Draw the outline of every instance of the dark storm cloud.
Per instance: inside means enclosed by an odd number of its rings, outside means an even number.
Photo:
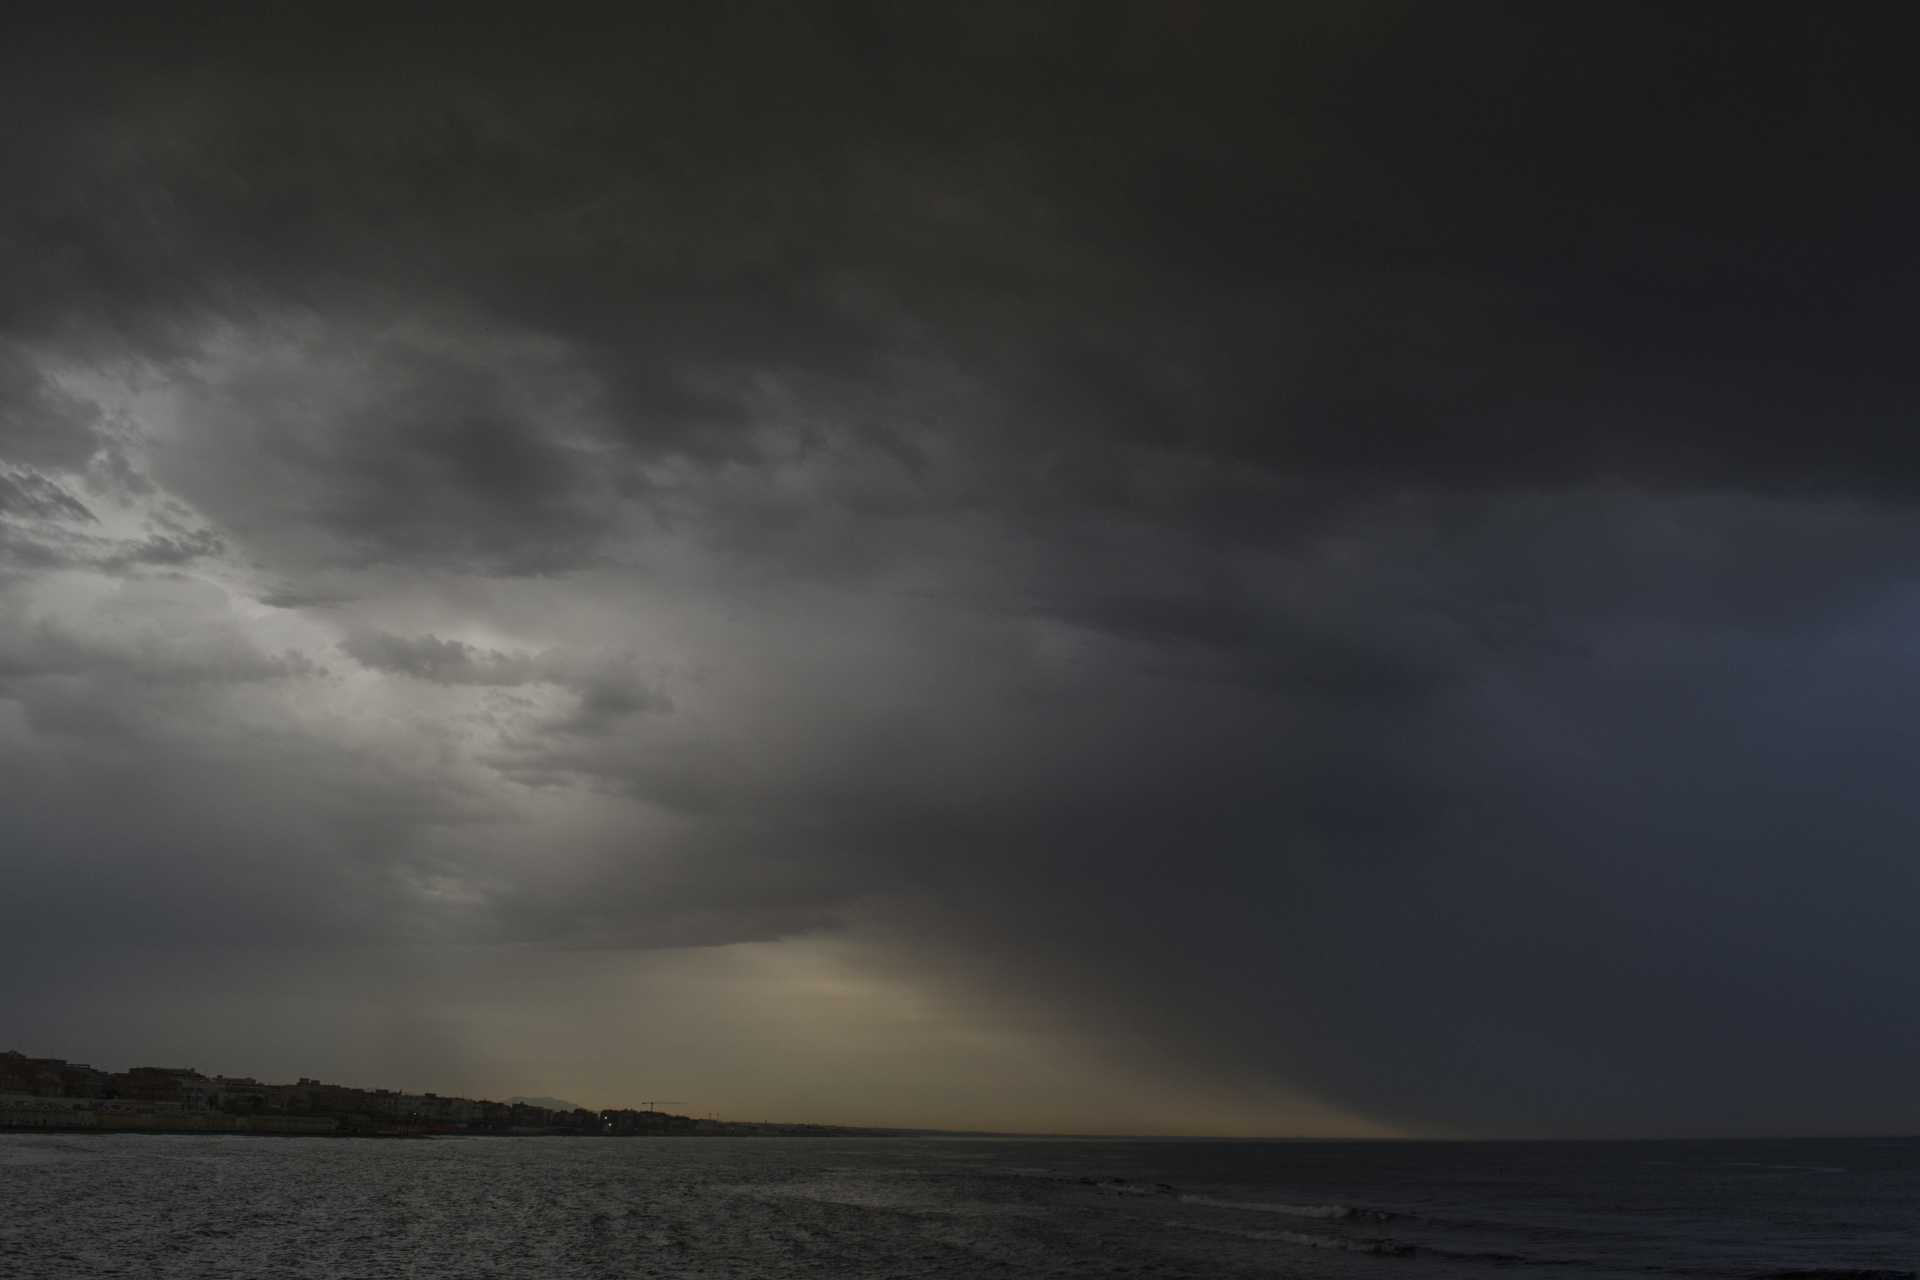
[[[664,948],[846,929],[958,1007],[1075,1026],[1164,1073],[1260,1094],[1283,1084],[1415,1131],[1592,1132],[1911,1126],[1913,1068],[1908,795],[1915,474],[1904,334],[1920,188],[1905,157],[1918,122],[1890,41],[1819,17],[1780,26],[1618,7],[1588,17],[1383,5],[1187,9],[1141,6],[686,6],[611,27],[470,15],[447,27],[264,20],[211,33],[158,25],[24,31],[0,78],[10,116],[0,240],[0,604],[0,758],[33,771],[38,805],[0,810],[42,896],[12,923],[81,918],[100,867],[121,869],[101,937],[167,935],[142,896],[163,886],[183,937],[241,935]],[[172,587],[155,571],[195,569],[252,587],[266,614]],[[104,606],[50,570],[94,571],[122,583]]]
[[[23,469],[12,473],[0,472],[0,513],[15,513],[46,519],[63,519],[92,522],[96,519],[85,505],[57,483],[35,472]]]
[[[0,903],[0,924],[21,951],[83,937],[97,953],[122,955],[130,948],[331,944],[408,937],[419,928],[403,914],[410,878],[432,862],[421,850],[423,830],[456,816],[417,788],[417,780],[386,774],[343,751],[264,734],[210,749],[181,733],[181,719],[208,711],[209,699],[154,690],[144,676],[131,683],[98,669],[86,675],[10,683],[6,695],[23,707],[40,747],[30,755],[8,751],[9,776],[35,803],[9,805],[0,820],[10,874],[35,888]],[[110,751],[91,746],[102,739],[115,741]]]
[[[25,353],[6,345],[0,345],[0,457],[23,466],[77,467],[85,463],[98,442],[94,417],[84,404],[50,384]]]
[[[1192,22],[1149,5],[1117,12],[929,14],[905,24],[853,7],[815,18],[749,9],[587,33],[478,24],[464,32],[241,30],[203,48],[188,34],[108,44],[137,67],[94,93],[54,95],[7,210],[27,295],[48,299],[15,326],[140,324],[148,351],[172,350],[183,314],[426,299],[564,341],[599,375],[613,444],[716,461],[758,457],[744,383],[783,378],[836,409],[848,388],[898,379],[897,356],[932,357],[1010,403],[1010,423],[970,425],[1007,481],[1042,473],[1038,504],[1123,493],[1129,473],[1187,453],[1322,477],[1310,497],[1412,483],[1475,487],[1613,474],[1628,481],[1908,486],[1885,455],[1905,393],[1886,373],[1903,280],[1876,237],[1914,212],[1913,187],[1894,158],[1904,116],[1857,34],[1832,28],[1789,35],[1638,16],[1561,27],[1395,10]],[[424,519],[478,534],[474,510],[566,481],[540,425],[449,408],[364,449],[365,505],[340,509],[368,540],[417,551]],[[450,501],[411,519],[373,501],[432,465]],[[50,36],[22,95],[93,46]],[[166,73],[162,47],[200,74]]]
[[[202,558],[218,554],[226,545],[221,537],[208,529],[176,533],[152,533],[122,549],[115,550],[99,562],[108,569],[121,568],[131,565],[168,566],[183,565]]]
[[[528,655],[503,653],[429,635],[409,639],[377,631],[369,631],[352,636],[340,644],[343,650],[361,664],[376,670],[394,672],[441,683],[510,686],[527,683],[540,678],[535,660]]]
[[[353,633],[339,647],[364,667],[437,684],[505,688],[540,683],[564,688],[575,697],[571,710],[538,722],[538,733],[566,738],[604,736],[638,714],[671,712],[672,699],[646,682],[631,655],[549,652],[535,654],[501,652],[429,635],[410,638],[370,629]]]
[[[209,529],[184,526],[161,515],[157,525],[138,537],[117,537],[99,532],[103,524],[94,511],[57,480],[27,468],[0,471],[0,565],[25,569],[89,568],[116,575],[137,568],[182,566],[223,551],[225,540]]]
[[[320,670],[298,651],[264,652],[229,610],[226,596],[216,588],[184,579],[159,576],[126,582],[104,600],[68,615],[35,611],[17,588],[0,595],[8,611],[0,632],[0,681],[28,718],[61,718],[92,700],[87,682],[96,680],[124,692],[127,685],[158,693],[169,686],[205,686],[311,676]],[[121,706],[110,714],[115,719],[133,714],[135,707]],[[113,690],[99,689],[101,702],[118,703]]]
[[[565,372],[550,355],[480,338],[468,343],[455,322],[440,336],[349,316],[340,322],[294,326],[281,347],[243,353],[207,383],[175,451],[157,460],[153,477],[292,566],[409,563],[512,573],[557,572],[586,558],[606,525],[606,478],[591,449],[548,415],[579,394],[561,385]]]
[[[1898,1125],[1894,1079],[1912,1044],[1891,1012],[1911,995],[1911,953],[1893,903],[1910,901],[1914,884],[1893,853],[1915,816],[1885,772],[1910,754],[1898,708],[1915,676],[1902,639],[1910,603],[1868,604],[1858,589],[1757,631],[1750,612],[1660,600],[1659,578],[1704,597],[1776,592],[1805,601],[1823,590],[1775,560],[1681,574],[1615,546],[1584,522],[1545,554],[1483,548],[1468,561],[1487,589],[1452,602],[1454,619],[1522,600],[1551,618],[1544,641],[1511,648],[1432,624],[1410,629],[1397,592],[1350,620],[1349,653],[1407,636],[1405,653],[1362,680],[1327,679],[1353,660],[1288,664],[1283,695],[1236,703],[1135,692],[1135,722],[1073,741],[1070,767],[1008,762],[1023,801],[990,824],[1008,860],[941,877],[938,897],[992,921],[992,950],[932,950],[973,990],[1047,988],[1058,1009],[1100,1008],[1109,1025],[1138,1026],[1144,1008],[1159,1013],[1152,1047],[1210,1045],[1204,1066],[1175,1049],[1183,1074],[1263,1070],[1402,1123],[1501,1131],[1738,1130]],[[1905,521],[1863,521],[1851,539],[1827,542],[1822,572],[1886,573],[1880,542],[1911,537]],[[1647,598],[1622,607],[1579,581],[1633,572],[1653,581]],[[1839,1043],[1865,1050],[1842,1092],[1816,1064]],[[1543,567],[1571,577],[1545,593],[1527,581]],[[1781,540],[1815,536],[1804,517],[1787,514]]]

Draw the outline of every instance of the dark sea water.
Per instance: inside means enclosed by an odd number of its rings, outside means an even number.
[[[0,1134],[0,1277],[1027,1277],[1327,1277],[1336,1280],[1450,1280],[1468,1277],[1912,1277],[1920,1263],[1920,1140],[1556,1144],[1242,1143],[933,1139],[452,1139],[400,1141],[181,1136]]]

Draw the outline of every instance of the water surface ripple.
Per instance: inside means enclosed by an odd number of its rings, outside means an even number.
[[[405,1141],[140,1135],[0,1134],[0,1277],[364,1278],[835,1277],[1295,1277],[1448,1280],[1500,1276],[1609,1278],[1912,1277],[1920,1260],[1920,1140],[1567,1144],[1246,1143],[961,1139],[448,1139]]]

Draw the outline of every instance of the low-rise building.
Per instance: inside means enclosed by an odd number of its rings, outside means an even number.
[[[112,1077],[112,1086],[118,1097],[135,1101],[155,1103],[175,1103],[190,1109],[201,1110],[209,1107],[216,1092],[215,1083],[192,1068],[150,1067],[136,1067]]]
[[[250,1077],[237,1077],[215,1076],[212,1081],[212,1104],[222,1110],[240,1114],[254,1114],[268,1110],[269,1087]]]

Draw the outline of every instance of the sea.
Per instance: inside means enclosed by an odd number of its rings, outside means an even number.
[[[1696,1278],[1894,1280],[1920,1268],[1920,1139],[1575,1143],[1237,1142],[969,1138],[446,1138],[411,1140],[19,1133],[0,1135],[0,1277],[364,1278],[835,1277],[1292,1277],[1359,1280]]]

